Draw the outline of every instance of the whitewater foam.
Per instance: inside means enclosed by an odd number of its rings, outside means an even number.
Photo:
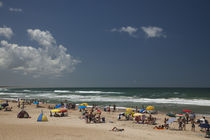
[[[124,94],[121,92],[113,92],[99,91],[75,91],[75,93],[88,94],[92,94],[90,93],[95,94]]]
[[[72,91],[66,90],[54,90],[55,93],[68,93]]]

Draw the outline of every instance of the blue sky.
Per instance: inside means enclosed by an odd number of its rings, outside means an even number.
[[[0,85],[19,86],[50,86],[81,87],[209,87],[210,83],[210,53],[209,43],[210,39],[209,33],[210,31],[210,10],[208,6],[210,2],[206,0],[201,1],[197,0],[186,1],[140,0],[117,0],[113,1],[109,0],[79,0],[75,1],[71,0],[21,0],[17,1],[7,0],[0,0],[0,78],[1,76]]]

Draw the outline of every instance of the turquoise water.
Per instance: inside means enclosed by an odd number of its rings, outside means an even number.
[[[62,101],[67,100],[71,102],[79,103],[86,102],[90,104],[107,105],[111,105],[115,104],[121,107],[133,107],[138,106],[140,109],[142,106],[153,105],[159,110],[164,112],[173,111],[180,112],[183,108],[192,110],[198,113],[210,114],[210,88],[0,88],[0,98],[8,99],[12,99],[14,100],[18,98],[31,99],[42,99],[50,103],[58,103]]]

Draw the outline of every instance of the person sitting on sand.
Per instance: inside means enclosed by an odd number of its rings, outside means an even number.
[[[139,123],[140,123],[140,116],[136,116],[135,119],[136,122]]]
[[[65,115],[63,111],[61,114],[61,117],[64,117]]]
[[[12,111],[12,107],[8,107],[7,105],[7,108],[6,106],[4,111]]]
[[[54,117],[60,117],[60,115],[55,112]]]
[[[125,131],[123,130],[125,129],[120,129],[116,127],[113,127],[112,131],[119,132]]]
[[[121,116],[124,116],[125,118],[125,113],[123,112],[119,114],[118,120],[122,119],[121,118]]]
[[[52,117],[53,116],[51,110],[50,113],[50,117]]]

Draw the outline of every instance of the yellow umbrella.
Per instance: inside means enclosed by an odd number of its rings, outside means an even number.
[[[145,114],[139,113],[135,113],[133,116],[135,117],[144,115]]]
[[[131,112],[125,112],[126,116],[127,115],[131,114]]]
[[[79,105],[81,106],[85,105],[83,106],[88,106],[88,104],[87,103],[83,103]]]
[[[51,112],[59,112],[61,110],[59,109],[55,109],[51,110]]]
[[[126,111],[129,112],[133,111],[133,109],[131,108],[127,108]]]
[[[145,109],[148,110],[154,110],[155,109],[154,106],[149,106]]]

